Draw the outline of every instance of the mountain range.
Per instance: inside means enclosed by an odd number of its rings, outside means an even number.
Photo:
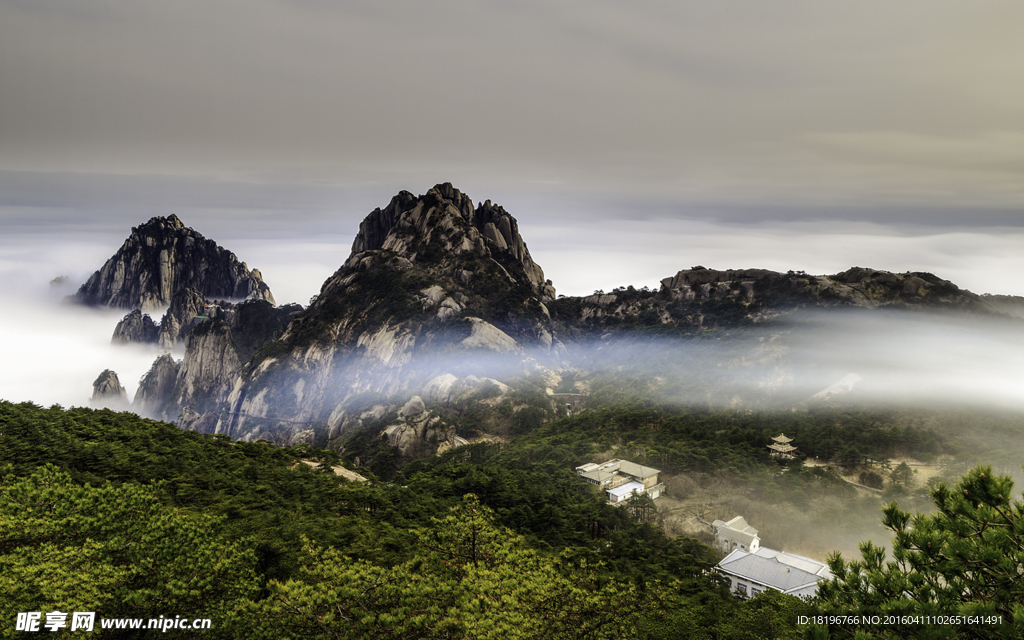
[[[721,384],[725,371],[743,370],[762,398],[782,388],[772,380],[787,378],[787,335],[799,314],[924,312],[1015,322],[1024,316],[1024,299],[1008,296],[978,296],[928,272],[896,273],[857,267],[830,276],[754,269],[713,270],[698,265],[664,278],[658,291],[626,287],[582,297],[561,297],[532,258],[514,217],[490,200],[478,204],[447,182],[419,196],[403,191],[362,220],[348,259],[325,282],[308,307],[277,305],[258,271],[170,215],[136,227],[117,253],[82,286],[74,299],[84,304],[131,309],[114,331],[113,342],[156,342],[167,352],[183,340],[184,359],[161,355],[141,382],[132,406],[141,415],[178,422],[179,427],[248,440],[265,439],[280,443],[331,442],[370,426],[405,455],[455,444],[462,439],[446,417],[473,404],[506,405],[509,419],[541,394],[560,412],[590,390],[598,371],[614,369],[627,373],[638,358],[649,364],[661,357],[708,389]],[[686,346],[685,355],[675,358],[663,345]],[[159,324],[145,312],[167,307]],[[105,373],[104,388],[120,387]],[[823,388],[843,377],[818,381]]]

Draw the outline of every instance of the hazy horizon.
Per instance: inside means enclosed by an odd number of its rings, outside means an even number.
[[[1024,294],[1024,130],[1021,126],[1024,5],[912,1],[897,6],[877,0],[840,6],[793,0],[767,4],[747,0],[709,4],[666,2],[433,2],[270,0],[147,4],[108,0],[83,5],[65,0],[14,0],[0,5],[0,273],[6,283],[0,347],[7,353],[30,353],[43,325],[66,331],[59,318],[35,323],[52,278],[67,274],[76,287],[116,251],[134,225],[171,213],[261,271],[279,302],[306,302],[346,259],[361,218],[402,190],[420,193],[447,180],[478,202],[491,199],[515,216],[532,255],[561,295],[581,295],[622,286],[650,287],[692,265],[833,274],[857,265],[896,272],[927,271],[977,293]],[[93,345],[110,338],[93,316],[68,315],[63,324],[80,323]],[[45,369],[17,383],[47,389]]]

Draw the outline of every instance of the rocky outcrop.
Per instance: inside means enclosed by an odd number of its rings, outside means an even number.
[[[504,398],[510,391],[510,387],[495,379],[486,377],[482,378],[472,375],[461,378],[449,373],[445,373],[431,379],[423,386],[420,392],[421,396],[431,403],[445,407],[456,403],[474,400],[491,404]]]
[[[461,345],[471,348],[478,348],[503,353],[521,351],[515,340],[496,327],[479,318],[469,318],[471,329],[470,335],[461,341]]]
[[[632,287],[616,289],[609,293],[598,292],[591,296],[556,301],[552,307],[563,333],[600,332],[657,328],[685,332],[734,327],[772,319],[796,309],[842,307],[931,309],[938,308],[974,313],[993,314],[999,312],[988,299],[960,289],[950,282],[924,272],[893,273],[856,267],[838,274],[817,276],[793,271],[782,273],[763,269],[715,270],[699,266],[678,272],[675,276],[661,280],[661,291],[637,290]]]
[[[187,336],[185,356],[177,375],[172,400],[173,405],[189,407],[201,413],[216,411],[232,391],[243,361],[232,342],[230,325],[220,320],[212,319],[201,324]]]
[[[178,343],[182,341],[189,330],[199,321],[207,318],[209,314],[221,313],[223,309],[233,309],[234,305],[230,303],[211,303],[195,288],[187,287],[177,291],[173,296],[168,309],[157,326],[150,316],[137,309],[130,312],[121,320],[115,329],[111,342],[117,344],[140,343],[156,343],[165,351],[172,351]]]
[[[679,271],[676,275],[670,278],[663,279],[661,283],[664,288],[671,290],[680,290],[686,287],[701,286],[706,284],[730,282],[736,281],[743,282],[753,282],[765,277],[771,277],[781,275],[777,272],[763,269],[751,269],[729,270],[720,271],[706,268],[702,266],[697,266],[687,270]]]
[[[264,300],[235,304],[219,302],[205,304],[204,311],[207,315],[193,316],[181,331],[185,341],[185,357],[177,364],[169,353],[158,358],[140,384],[133,407],[140,415],[167,420],[177,420],[180,426],[203,432],[215,432],[222,420],[231,420],[223,411],[232,392],[236,390],[243,366],[255,353],[279,337],[287,325],[302,309],[297,305],[274,307]],[[161,324],[187,317],[197,309],[202,298],[186,294],[180,297],[185,301],[180,309],[172,307]]]
[[[86,305],[147,311],[167,306],[176,292],[191,286],[209,298],[228,299],[265,300],[273,304],[273,297],[257,269],[251,270],[232,253],[183,224],[176,216],[153,218],[143,225],[134,228],[122,246],[75,294],[74,299]]]
[[[448,449],[453,445],[456,437],[454,427],[444,424],[442,420],[426,410],[423,400],[418,396],[413,396],[405,405],[399,414],[399,421],[386,427],[381,433],[382,437],[386,437],[390,445],[396,447],[402,456],[413,457],[436,453],[439,445],[446,444]]]
[[[200,291],[192,287],[186,287],[176,292],[170,301],[170,305],[160,322],[157,340],[161,348],[169,351],[173,349],[179,341],[182,341],[196,319],[207,319],[207,314],[213,311],[212,306]]]
[[[748,303],[757,301],[763,305],[776,306],[782,303],[801,302],[824,306],[840,304],[868,307],[892,305],[915,305],[925,303],[969,307],[990,307],[981,298],[931,274],[922,272],[893,273],[885,271],[855,267],[837,274],[817,276],[791,271],[784,274],[761,269],[727,270],[723,271],[694,267],[661,281],[663,291],[668,292],[675,300],[700,300],[736,298]]]
[[[129,406],[127,393],[119,381],[117,374],[113,371],[108,369],[103,371],[93,383],[93,393],[90,402],[94,407],[112,409],[120,411],[127,410]]]
[[[286,442],[302,423],[326,423],[333,437],[343,431],[355,420],[350,400],[368,392],[388,395],[414,392],[442,372],[437,369],[447,357],[467,362],[459,376],[485,376],[496,358],[507,369],[535,367],[536,352],[557,358],[558,343],[547,306],[555,297],[555,289],[533,261],[512,216],[491,201],[475,207],[469,197],[446,183],[436,186],[420,197],[402,191],[383,209],[375,209],[362,222],[348,260],[323,286],[310,307],[291,323],[279,341],[247,363],[221,414],[232,416],[217,429],[239,438],[269,437]]]
[[[126,315],[116,326],[111,341],[114,344],[145,343],[153,343],[157,341],[158,329],[156,325],[148,314],[144,314],[140,310],[136,309]]]
[[[179,411],[172,409],[169,413],[167,408],[175,406],[170,401],[173,393],[180,367],[180,363],[176,362],[170,354],[164,354],[157,359],[140,382],[132,404],[132,410],[141,416],[161,420],[173,420],[177,418]]]

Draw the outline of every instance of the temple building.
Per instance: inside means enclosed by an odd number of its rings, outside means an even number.
[[[796,447],[789,444],[794,440],[787,437],[783,433],[778,436],[772,438],[773,443],[766,446],[772,451],[770,455],[774,457],[789,458],[795,457]]]

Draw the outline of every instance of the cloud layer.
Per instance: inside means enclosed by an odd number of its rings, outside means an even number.
[[[737,0],[713,3],[573,1],[563,3],[359,0],[333,4],[316,0],[184,0],[167,4],[107,0],[83,5],[65,0],[20,0],[0,5],[0,170],[171,174],[339,182],[433,183],[443,178],[471,188],[539,184],[610,193],[660,193],[691,201],[798,205],[930,205],[1021,210],[1023,192],[1020,114],[1024,106],[1020,33],[1024,25],[1024,7],[1011,3],[970,4],[914,0],[895,5],[877,0],[835,6],[795,0],[771,3]]]

